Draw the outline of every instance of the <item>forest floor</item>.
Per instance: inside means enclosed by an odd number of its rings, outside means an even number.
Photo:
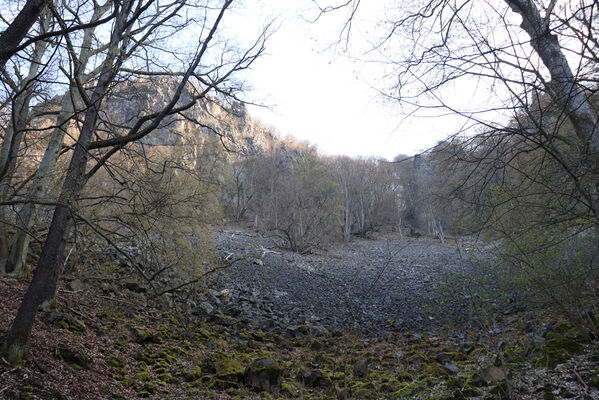
[[[143,398],[180,399],[266,399],[283,398],[324,399],[595,399],[599,398],[599,342],[586,340],[574,327],[538,308],[507,306],[492,319],[470,314],[468,287],[445,285],[456,270],[470,274],[481,262],[463,254],[468,242],[443,244],[427,239],[404,239],[390,235],[368,239],[358,239],[325,252],[303,256],[280,250],[269,240],[244,230],[227,229],[221,232],[219,247],[232,266],[206,290],[198,307],[204,309],[201,314],[183,315],[151,299],[150,295],[128,281],[73,280],[60,285],[56,307],[39,314],[32,333],[30,357],[17,367],[0,360],[0,399],[120,399]],[[0,277],[0,336],[5,334],[26,289],[26,284]]]

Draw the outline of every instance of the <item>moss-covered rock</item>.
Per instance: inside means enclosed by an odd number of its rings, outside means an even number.
[[[192,368],[184,370],[181,374],[181,375],[185,381],[190,382],[196,381],[198,379],[202,376],[202,370],[200,366],[196,366]]]
[[[152,379],[150,375],[147,371],[143,371],[141,372],[137,372],[135,375],[135,380],[137,381],[146,382],[151,380]]]
[[[268,358],[255,361],[246,368],[245,373],[245,379],[247,384],[253,388],[261,391],[274,392],[278,392],[280,388],[282,370],[279,364],[273,359]]]
[[[536,363],[539,366],[551,369],[571,358],[575,354],[582,352],[584,350],[584,346],[575,340],[555,333],[548,334],[548,340],[545,341],[541,354]]]
[[[64,361],[70,365],[73,368],[77,370],[84,369],[90,369],[92,361],[90,357],[86,355],[82,349],[72,349],[67,347],[63,345],[59,345],[55,350],[55,356],[59,359]]]
[[[323,374],[321,370],[316,369],[312,369],[302,368],[297,374],[297,380],[301,383],[307,386],[315,387],[322,386],[328,386],[331,382],[329,378]]]
[[[237,379],[243,376],[245,371],[243,366],[238,360],[231,358],[221,358],[214,363],[214,367],[216,372],[215,374],[218,378]]]

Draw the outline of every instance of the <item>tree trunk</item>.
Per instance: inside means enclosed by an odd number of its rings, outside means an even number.
[[[2,148],[0,151],[0,201],[8,200],[10,185],[16,166],[16,161],[25,130],[29,122],[29,105],[33,94],[34,84],[40,68],[44,54],[48,46],[48,42],[37,42],[32,55],[27,75],[21,82],[12,106],[12,117],[5,132],[5,136]],[[0,223],[0,266],[3,266],[9,255],[6,227],[5,223]],[[47,32],[49,25],[49,13],[46,14],[40,18],[40,33]],[[0,205],[0,222],[5,222],[7,217],[6,212],[6,207]]]
[[[28,0],[12,23],[8,27],[7,29],[0,34],[0,70],[4,69],[5,64],[11,56],[15,54],[17,46],[29,31],[45,6],[50,0]]]
[[[37,213],[38,206],[35,202],[41,198],[46,191],[46,186],[55,164],[64,139],[68,123],[73,114],[74,109],[70,96],[65,94],[63,101],[62,108],[57,119],[57,128],[55,128],[27,195],[26,201],[19,213],[18,224],[17,231],[13,240],[5,267],[6,273],[20,274],[25,263],[30,237],[30,231],[34,224]]]
[[[549,71],[551,78],[550,87],[546,88],[553,101],[565,111],[573,125],[578,138],[585,145],[589,145],[593,154],[599,154],[599,130],[596,111],[592,108],[583,89],[576,85],[573,73],[560,46],[557,35],[552,34],[549,27],[549,15],[542,17],[535,3],[531,0],[505,0],[509,7],[523,18],[521,26],[531,39],[531,44],[545,66]]]
[[[69,91],[63,98],[61,108],[56,120],[56,124],[50,140],[27,195],[26,201],[19,213],[17,231],[13,240],[5,267],[6,273],[20,274],[25,263],[31,236],[30,232],[35,222],[38,208],[36,201],[43,197],[47,189],[48,180],[54,168],[70,120],[73,116],[76,106],[73,102],[77,103],[80,98],[78,84],[72,83]],[[79,82],[83,84],[88,82],[91,76],[85,76],[85,71],[92,53],[92,42],[94,37],[95,27],[85,29],[80,51],[75,63],[75,72],[79,78]],[[96,5],[90,22],[97,22],[110,8],[110,3],[106,2],[103,6]],[[45,42],[39,42],[46,46]]]
[[[55,295],[63,255],[69,233],[73,224],[73,220],[70,208],[74,205],[85,183],[85,173],[88,157],[88,147],[95,129],[102,100],[116,72],[115,60],[120,50],[119,45],[126,27],[126,21],[133,0],[125,0],[122,4],[114,26],[107,54],[96,86],[91,97],[90,106],[86,112],[85,117],[60,195],[58,205],[55,210],[46,241],[43,247],[34,277],[31,283],[3,344],[2,351],[9,362],[14,363],[19,361],[27,354],[31,330],[38,307],[47,305],[52,301]]]

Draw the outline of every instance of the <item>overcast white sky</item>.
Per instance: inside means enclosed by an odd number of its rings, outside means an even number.
[[[264,21],[276,16],[278,29],[271,37],[267,45],[267,55],[257,61],[247,78],[254,90],[249,96],[270,108],[250,107],[250,113],[266,124],[274,127],[282,136],[291,135],[317,145],[321,152],[328,154],[344,154],[352,156],[380,156],[390,159],[399,154],[413,154],[432,146],[455,128],[435,120],[412,120],[405,122],[394,104],[384,104],[378,93],[373,87],[381,87],[382,70],[341,55],[342,45],[333,50],[329,46],[337,41],[345,13],[341,12],[331,14],[314,24],[308,23],[305,19],[315,15],[309,11],[314,4],[309,0],[286,1],[276,0],[247,0],[245,9],[237,10],[232,22],[243,38],[255,37]],[[385,0],[369,0],[363,7],[370,13],[361,15],[363,25],[354,28],[353,37],[358,41],[371,22],[381,21],[385,14]],[[352,50],[349,55],[360,56],[359,50]]]

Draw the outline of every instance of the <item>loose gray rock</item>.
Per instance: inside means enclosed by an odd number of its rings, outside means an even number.
[[[204,314],[209,315],[213,314],[215,310],[215,308],[209,303],[205,301],[204,301],[200,303],[198,307]]]
[[[443,369],[448,373],[451,375],[457,375],[459,371],[458,367],[450,363],[444,363],[443,365]]]

